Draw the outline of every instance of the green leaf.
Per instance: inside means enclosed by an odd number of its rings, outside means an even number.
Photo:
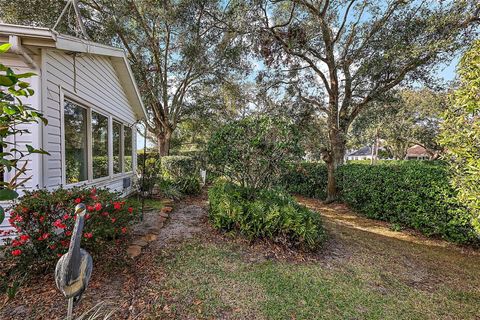
[[[5,53],[10,49],[11,45],[10,43],[6,43],[1,45],[0,46],[0,53]]]
[[[16,191],[9,189],[3,189],[1,190],[0,191],[0,201],[7,201],[16,199],[18,197],[18,193]]]
[[[0,204],[0,224],[3,223],[5,217],[5,213],[4,209]]]
[[[13,85],[17,82],[17,79],[15,77],[11,76],[0,75],[0,85],[3,86],[9,87]]]

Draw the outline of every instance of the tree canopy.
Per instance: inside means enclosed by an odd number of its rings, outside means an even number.
[[[282,86],[286,94],[295,95],[300,99],[314,106],[326,115],[329,140],[323,156],[329,167],[329,200],[336,199],[335,168],[343,163],[348,130],[354,119],[372,103],[381,99],[390,91],[406,81],[431,81],[431,69],[440,62],[450,60],[451,56],[463,48],[476,36],[476,26],[480,19],[480,4],[476,1],[406,1],[402,0],[380,1],[278,0],[263,0],[257,6],[259,25],[259,51],[270,68],[260,75],[269,87]]]

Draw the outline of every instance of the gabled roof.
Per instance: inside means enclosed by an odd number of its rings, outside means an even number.
[[[360,149],[353,152],[347,155],[350,156],[371,156],[372,152],[372,150],[370,146],[365,146],[361,148]]]
[[[120,80],[122,86],[131,105],[139,119],[145,119],[147,116],[140,94],[126,55],[123,49],[105,45],[71,36],[62,34],[47,28],[33,27],[0,23],[0,43],[9,41],[8,36],[17,36],[21,38],[21,42],[23,46],[47,47],[54,48],[61,50],[107,56],[110,58]]]

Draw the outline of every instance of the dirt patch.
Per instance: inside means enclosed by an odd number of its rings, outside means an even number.
[[[179,209],[173,211],[168,222],[160,232],[156,242],[151,243],[152,246],[162,248],[180,243],[187,239],[190,239],[203,231],[205,221],[207,214],[205,208],[195,205],[190,205],[186,204]]]

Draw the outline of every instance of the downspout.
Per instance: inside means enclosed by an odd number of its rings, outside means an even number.
[[[22,56],[24,60],[28,65],[30,67],[36,70],[38,70],[38,66],[32,58],[28,53],[26,49],[22,46],[20,37],[15,35],[10,35],[9,38],[9,44],[11,45],[10,50],[11,52],[16,54]]]

